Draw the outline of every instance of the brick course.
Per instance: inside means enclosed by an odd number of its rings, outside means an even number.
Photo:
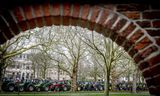
[[[107,33],[112,32],[110,39],[114,40],[126,50],[135,61],[138,65],[139,61],[140,63],[138,66],[140,70],[147,70],[143,72],[143,76],[147,78],[150,77],[152,78],[146,81],[148,86],[155,86],[149,88],[150,93],[154,95],[158,94],[160,83],[158,82],[160,77],[158,76],[160,73],[160,66],[152,67],[156,64],[160,63],[160,52],[158,55],[151,58],[146,61],[143,61],[154,52],[158,52],[160,47],[160,12],[159,7],[147,5],[148,4],[118,4],[100,5],[78,4],[72,4],[68,3],[62,4],[58,3],[48,4],[50,3],[45,3],[40,5],[39,4],[20,6],[18,6],[12,9],[8,9],[11,14],[1,12],[0,23],[0,28],[3,32],[0,32],[0,45],[15,36],[10,32],[13,31],[15,35],[22,31],[23,31],[37,27],[41,27],[46,25],[51,26],[52,24],[59,25],[64,24],[62,25],[67,25],[80,26],[91,30],[95,30],[107,37],[109,34]],[[145,37],[141,39],[143,40],[138,41],[143,35]],[[108,30],[109,32],[104,32],[104,30]],[[130,25],[126,25],[129,21]],[[98,22],[95,21],[99,18]],[[134,29],[138,28],[138,30]],[[96,25],[96,30],[95,28]]]

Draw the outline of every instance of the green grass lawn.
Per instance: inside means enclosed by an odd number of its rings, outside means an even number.
[[[57,93],[53,92],[22,92],[18,94],[20,95],[17,94],[19,93],[16,92],[12,93],[0,93],[0,96],[99,96],[103,96],[103,92],[78,92],[74,93],[68,92],[61,92]],[[136,94],[124,92],[110,92],[110,96],[149,96],[149,93],[147,92],[143,92]]]

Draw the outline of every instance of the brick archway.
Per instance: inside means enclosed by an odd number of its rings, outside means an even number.
[[[0,16],[0,30],[1,28],[0,35],[0,42],[1,44],[5,42],[21,32],[30,29],[37,27],[47,26],[51,26],[52,24],[59,25],[67,25],[80,26],[84,28],[87,28],[91,30],[94,30],[108,37],[108,36],[119,45],[124,47],[124,48],[130,55],[135,61],[140,70],[141,70],[146,81],[150,92],[150,94],[156,95],[160,94],[160,59],[160,49],[159,42],[157,43],[156,39],[150,36],[147,32],[147,31],[142,28],[136,23],[132,20],[126,17],[120,13],[109,7],[104,7],[97,5],[98,6],[93,6],[85,4],[81,5],[77,4],[70,4],[64,3],[66,4],[55,3],[51,4],[47,3],[42,4],[21,6],[19,6],[14,8],[3,12]],[[113,33],[111,34],[107,33],[109,32]]]

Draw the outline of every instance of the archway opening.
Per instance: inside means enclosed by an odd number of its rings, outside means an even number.
[[[9,56],[6,62],[10,63],[12,58],[15,63],[11,66],[15,65],[19,71],[9,73],[8,71],[12,71],[8,67],[6,73],[12,75],[9,77],[16,79],[15,76],[21,80],[40,78],[52,80],[64,80],[71,81],[71,86],[70,84],[67,90],[72,89],[72,84],[75,79],[77,87],[74,91],[77,90],[82,91],[89,90],[91,91],[96,90],[102,91],[105,89],[105,85],[101,85],[102,90],[99,87],[95,88],[96,87],[84,89],[83,87],[81,88],[80,84],[87,83],[94,83],[100,82],[106,85],[108,80],[110,85],[111,84],[108,88],[113,91],[117,90],[122,91],[122,90],[131,91],[134,84],[140,83],[142,87],[140,89],[140,85],[134,88],[142,91],[147,90],[146,88],[144,78],[143,80],[140,74],[137,81],[137,77],[138,71],[135,66],[134,62],[131,58],[125,51],[122,47],[120,47],[114,43],[111,39],[104,37],[101,33],[101,35],[92,30],[92,32],[87,29],[71,26],[56,26],[52,25],[51,27],[47,27],[37,28],[24,32],[18,36],[12,39],[2,46],[8,46],[8,49],[3,50],[7,50],[3,57]],[[110,37],[112,32],[108,32]],[[20,68],[16,66],[21,66]],[[19,70],[24,70],[22,72]],[[107,78],[108,74],[110,76]],[[50,90],[55,90],[51,88]]]

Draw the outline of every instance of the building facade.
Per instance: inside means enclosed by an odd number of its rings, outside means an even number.
[[[13,59],[13,63],[7,67],[5,73],[5,77],[13,78],[13,79],[17,78],[22,79],[32,79],[33,77],[32,62],[28,59],[29,55],[30,54],[28,54],[24,53],[26,54],[21,54],[17,56],[16,55]]]
[[[34,75],[34,71],[32,67],[33,66],[32,62],[29,58],[30,54],[26,53],[22,53],[24,54],[21,54],[17,56],[16,55],[13,59],[13,63],[6,68],[5,73],[5,77],[16,79],[16,78],[21,80],[23,79],[27,79],[42,78],[42,77],[41,74],[41,70],[38,65],[36,68],[35,73]],[[45,74],[46,74],[46,78],[43,78],[44,79],[51,78],[49,79],[56,80],[67,80],[71,78],[63,71],[57,68],[53,67],[51,68],[49,68]]]

